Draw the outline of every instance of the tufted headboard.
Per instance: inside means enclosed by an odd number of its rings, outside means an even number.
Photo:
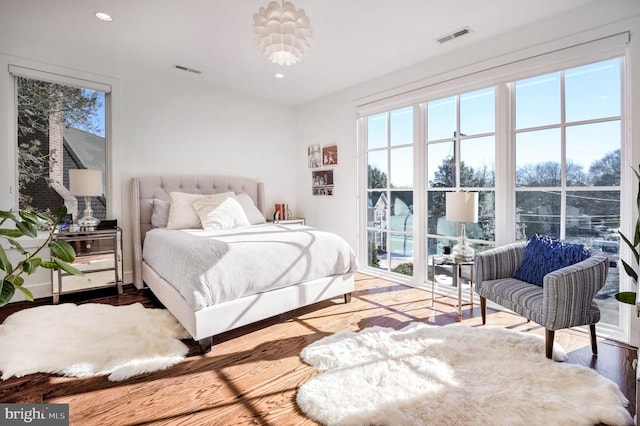
[[[238,177],[214,175],[168,175],[164,176],[147,176],[132,178],[132,192],[133,262],[133,273],[134,283],[137,288],[142,288],[142,246],[146,233],[151,229],[152,199],[170,200],[169,192],[180,192],[209,195],[221,192],[233,191],[237,194],[244,193],[250,196],[259,210],[264,213],[264,184],[253,179]]]

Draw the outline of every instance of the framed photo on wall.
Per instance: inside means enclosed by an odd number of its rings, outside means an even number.
[[[308,148],[308,168],[317,168],[322,165],[321,150],[320,145],[316,144],[317,145],[310,145]]]
[[[332,166],[338,164],[338,160],[337,145],[333,145],[331,146],[326,146],[322,148],[322,156],[323,166]]]
[[[312,195],[328,196],[332,196],[334,191],[333,170],[323,170],[312,172]]]

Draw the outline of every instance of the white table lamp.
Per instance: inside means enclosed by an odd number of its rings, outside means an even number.
[[[91,205],[91,196],[101,196],[103,187],[102,182],[102,173],[100,170],[80,169],[73,169],[69,171],[69,190],[72,195],[77,196],[84,196],[85,204],[84,216],[78,220],[78,225],[85,230],[95,230],[101,221],[93,216],[93,211]]]
[[[478,222],[478,192],[464,192],[446,192],[446,220],[453,222],[457,222],[461,224],[461,230],[457,244],[453,247],[452,254],[456,260],[465,261],[469,261],[473,260],[475,253],[474,249],[469,245],[466,239],[465,223],[473,223]]]

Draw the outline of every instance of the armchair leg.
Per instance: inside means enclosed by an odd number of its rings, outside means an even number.
[[[552,359],[553,350],[553,346],[555,331],[553,330],[545,329],[545,344],[546,356],[548,359]]]
[[[590,338],[592,350],[592,354],[595,356],[599,355],[598,354],[597,346],[596,333],[596,328],[595,324],[591,324],[589,325],[590,331]]]
[[[482,319],[482,324],[485,325],[486,325],[486,298],[481,296],[480,297],[480,307]]]

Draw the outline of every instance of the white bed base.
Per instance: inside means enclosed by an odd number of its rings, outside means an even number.
[[[245,297],[204,308],[194,312],[177,290],[161,277],[147,264],[143,262],[143,278],[145,283],[158,299],[178,320],[194,339],[199,341],[203,352],[207,352],[211,348],[213,336],[224,332],[302,307],[339,296],[344,296],[345,303],[349,303],[351,293],[354,288],[354,277],[352,273],[338,276],[332,276]]]
[[[170,191],[208,194],[227,191],[242,192],[249,194],[253,199],[257,207],[264,213],[263,196],[264,189],[262,183],[243,178],[206,175],[174,175],[132,178],[132,206],[134,241],[134,284],[141,289],[145,283],[157,298],[176,318],[195,340],[199,341],[203,353],[209,352],[213,343],[213,336],[218,334],[308,305],[343,295],[345,304],[349,302],[354,288],[354,273],[327,277],[241,298],[207,307],[194,312],[179,292],[142,260],[142,246],[146,232],[150,229],[151,208],[149,202],[153,198],[168,200]]]

